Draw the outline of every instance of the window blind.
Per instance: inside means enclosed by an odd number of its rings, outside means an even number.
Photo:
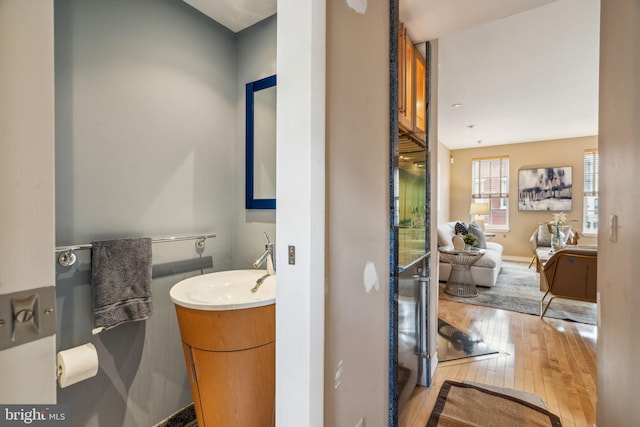
[[[585,150],[584,155],[584,196],[597,196],[599,190],[598,185],[599,163],[599,156],[597,150]]]
[[[509,156],[499,156],[501,157],[483,158],[472,159],[472,198],[476,199],[499,198],[508,198],[509,194],[508,182],[509,168]]]

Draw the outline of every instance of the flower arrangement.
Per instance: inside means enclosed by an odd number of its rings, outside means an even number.
[[[463,238],[464,242],[469,245],[474,246],[474,247],[478,245],[478,240],[477,236],[471,233],[467,233]]]
[[[561,212],[553,214],[553,219],[552,223],[557,226],[559,226],[564,225],[567,221],[567,217],[565,213],[564,212]]]
[[[566,236],[562,233],[561,228],[567,221],[567,217],[564,212],[561,212],[553,214],[553,221],[549,224],[551,224],[551,230],[553,234],[553,242],[555,245],[564,246],[566,240]]]

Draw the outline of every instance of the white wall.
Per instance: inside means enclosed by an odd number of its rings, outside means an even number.
[[[14,0],[3,0],[0,4],[0,105],[0,198],[3,202],[0,217],[0,293],[4,294],[54,285],[52,254],[54,235],[53,212],[53,132],[54,125],[53,71],[53,0],[30,1]],[[55,404],[55,334],[23,345],[0,351],[0,401],[4,404]]]
[[[278,84],[277,89],[277,236],[278,280],[276,322],[277,334],[276,363],[276,421],[279,426],[323,426],[324,329],[325,177],[325,0],[279,0],[278,4],[277,55]],[[296,265],[290,265],[286,261],[288,244],[296,247]]]
[[[640,408],[637,397],[640,393],[640,369],[637,362],[640,346],[638,335],[640,328],[640,318],[637,313],[640,305],[640,289],[638,285],[640,266],[637,261],[640,248],[640,230],[637,226],[637,214],[640,209],[637,181],[634,177],[640,160],[640,86],[640,43],[640,3],[636,0],[622,0],[614,2],[603,0],[601,4],[601,39],[599,131],[600,177],[598,288],[600,295],[600,318],[598,336],[597,426],[636,426],[640,417]],[[617,240],[612,242],[609,237],[608,221],[610,214],[618,217]]]

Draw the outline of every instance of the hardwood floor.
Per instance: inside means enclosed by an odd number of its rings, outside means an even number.
[[[439,363],[430,388],[417,387],[400,417],[400,427],[424,427],[432,410],[442,383],[446,380],[462,381],[466,380],[536,393],[543,399],[549,410],[559,416],[564,427],[592,427],[596,421],[596,349],[597,331],[596,326],[546,318],[485,307],[439,300],[439,317],[463,331],[479,332],[488,346],[497,349],[501,352],[498,356]]]

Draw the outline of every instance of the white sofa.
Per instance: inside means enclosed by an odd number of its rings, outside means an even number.
[[[472,276],[476,285],[484,287],[493,287],[495,283],[501,268],[503,248],[500,244],[492,242],[486,242],[486,254],[470,268]],[[452,247],[452,237],[455,236],[455,226],[457,222],[448,222],[438,226],[438,247]],[[451,269],[451,264],[439,259],[439,281],[445,281],[448,279]]]

